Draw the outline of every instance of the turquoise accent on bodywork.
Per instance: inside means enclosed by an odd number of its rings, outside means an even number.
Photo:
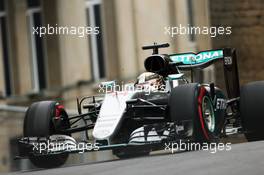
[[[168,75],[168,80],[172,80],[183,79],[181,78],[185,75],[181,73],[179,74],[172,74]]]
[[[211,50],[209,51],[203,51],[196,54],[194,53],[188,53],[178,54],[170,55],[170,59],[175,63],[182,62],[184,64],[188,65],[192,65],[204,63],[214,60],[223,58],[223,50]]]

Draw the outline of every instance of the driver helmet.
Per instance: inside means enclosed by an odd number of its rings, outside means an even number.
[[[150,72],[145,72],[143,73],[137,77],[136,86],[137,87],[141,87],[143,89],[158,90],[162,89],[165,84],[165,82],[162,76],[156,73]]]

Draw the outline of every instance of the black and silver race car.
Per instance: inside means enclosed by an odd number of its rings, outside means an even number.
[[[244,133],[249,141],[264,139],[263,115],[264,109],[264,81],[250,83],[240,88],[239,81],[236,54],[235,49],[228,48],[204,51],[198,53],[166,54],[159,54],[159,48],[169,47],[169,44],[156,44],[142,47],[145,49],[152,49],[154,53],[145,59],[144,66],[148,73],[143,75],[133,84],[122,85],[122,91],[115,81],[101,83],[101,91],[112,89],[103,95],[77,98],[78,116],[69,116],[63,106],[55,101],[44,101],[33,103],[27,110],[24,121],[24,137],[18,140],[19,158],[29,158],[34,165],[47,168],[59,166],[65,163],[69,154],[84,151],[112,150],[114,155],[121,158],[144,155],[148,155],[151,151],[164,149],[165,144],[182,141],[198,143],[205,143],[217,142],[221,137],[225,137],[231,134]],[[193,74],[197,68],[202,69],[207,67],[219,60],[223,63],[226,91],[217,88],[213,82],[205,83],[199,83],[193,82]],[[77,132],[85,132],[86,140],[77,141],[70,135]],[[187,76],[183,71],[191,72]]]

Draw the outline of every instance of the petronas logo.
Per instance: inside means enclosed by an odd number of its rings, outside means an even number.
[[[207,62],[213,60],[223,58],[223,50],[212,50],[210,51],[204,51],[197,54],[193,53],[187,53],[172,55],[170,57],[173,62],[182,62],[184,64],[198,64]]]

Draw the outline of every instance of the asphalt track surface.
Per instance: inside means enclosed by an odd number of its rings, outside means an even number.
[[[180,174],[189,175],[193,174],[198,175],[249,175],[264,175],[264,141],[259,142],[253,142],[249,143],[233,144],[231,151],[223,151],[213,154],[207,151],[184,152],[172,154],[168,153],[164,154],[164,153],[143,157],[123,160],[118,160],[95,163],[71,166],[69,167],[64,167],[53,169],[29,171],[9,173],[9,174],[32,175],[46,174],[49,175],[94,175],[92,174],[101,175],[142,175],[140,174],[149,175],[164,175],[169,174],[173,175]]]

